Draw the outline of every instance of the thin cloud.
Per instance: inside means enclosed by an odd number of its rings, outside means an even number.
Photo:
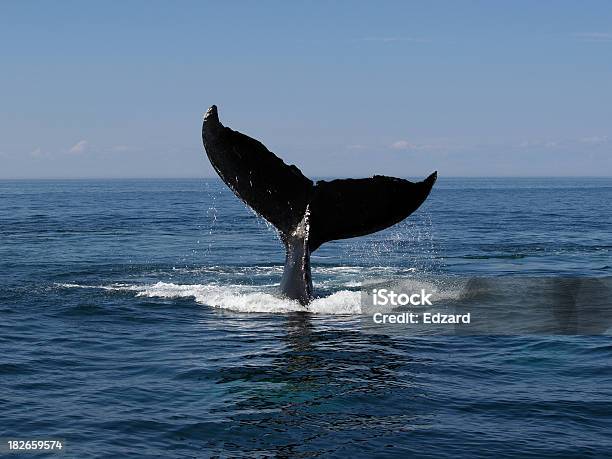
[[[41,151],[43,150],[39,147],[36,148],[30,152],[29,151],[29,156],[33,157],[34,158],[41,158],[49,155],[48,154],[48,153]]]
[[[71,147],[68,151],[69,153],[74,154],[81,154],[85,152],[89,143],[85,140],[81,140]]]
[[[519,143],[518,147],[523,149],[538,148],[555,148],[560,146],[561,142],[553,140],[526,140]]]
[[[586,137],[581,139],[580,141],[584,143],[593,144],[601,144],[606,143],[610,140],[608,136],[592,136],[590,137]]]
[[[398,140],[389,145],[389,148],[397,150],[408,150],[414,147],[413,146],[412,144],[406,140]]]
[[[578,33],[574,34],[574,37],[581,41],[588,42],[612,42],[612,33],[604,32],[588,32],[586,33]]]
[[[516,146],[522,149],[531,149],[535,150],[540,149],[574,150],[578,147],[583,148],[590,148],[595,149],[598,147],[609,143],[611,139],[608,135],[598,135],[579,138],[570,138],[550,140],[545,140],[539,139],[533,140],[525,140],[515,145]]]

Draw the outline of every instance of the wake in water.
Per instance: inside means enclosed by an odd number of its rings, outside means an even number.
[[[433,293],[437,301],[444,301],[457,298],[460,292],[455,285],[444,281],[440,278],[436,280],[415,278],[413,268],[397,269],[386,267],[320,267],[316,269],[322,280],[316,285],[319,294],[309,305],[305,306],[296,301],[278,295],[278,284],[267,283],[269,276],[279,270],[279,266],[259,267],[237,267],[233,269],[200,268],[192,269],[173,269],[174,274],[179,271],[181,275],[190,275],[215,274],[215,282],[201,284],[163,281],[141,284],[116,283],[99,285],[90,285],[78,283],[59,283],[55,285],[61,288],[74,288],[97,289],[118,292],[131,292],[140,297],[175,299],[182,298],[193,298],[195,302],[212,307],[247,313],[275,313],[306,312],[315,314],[344,315],[356,315],[370,313],[364,309],[364,302],[368,300],[366,292],[374,288],[384,287],[404,291],[419,291],[423,289]],[[236,280],[245,277],[259,281],[256,285],[236,284]],[[393,308],[379,308],[384,310]]]
[[[307,306],[302,306],[298,301],[286,299],[254,287],[241,285],[233,285],[223,286],[215,284],[179,284],[160,281],[154,284],[146,285],[138,285],[116,284],[91,286],[78,284],[64,283],[55,285],[62,288],[87,288],[121,292],[135,292],[137,297],[164,298],[168,299],[193,298],[197,303],[217,308],[246,313],[274,313],[307,312],[318,314],[361,314],[360,291],[340,290],[328,296],[317,298]]]
[[[360,314],[360,292],[342,290],[325,297],[315,299],[309,306],[302,306],[298,301],[286,299],[266,292],[258,291],[254,288],[248,288],[236,285],[229,286],[209,285],[183,285],[171,283],[158,282],[154,285],[142,287],[137,294],[138,296],[170,298],[193,297],[196,302],[218,308],[242,312],[278,313],[297,312],[308,312],[320,314]]]
[[[280,314],[298,312],[326,315],[353,315],[371,319],[373,314],[406,311],[422,313],[471,314],[470,326],[459,329],[424,329],[425,332],[445,332],[479,334],[529,334],[534,333],[557,334],[598,334],[610,332],[612,306],[609,300],[612,287],[611,278],[529,278],[525,277],[505,278],[459,278],[444,276],[407,276],[383,279],[349,280],[337,273],[328,282],[328,286],[319,288],[320,295],[307,306],[277,295],[278,285],[246,285],[233,283],[224,285],[219,283],[193,284],[159,281],[146,284],[115,283],[108,285],[88,285],[76,283],[55,284],[61,288],[97,289],[115,292],[129,292],[132,296],[169,299],[192,298],[197,303],[211,307],[243,313],[265,313]],[[417,308],[407,305],[374,303],[372,291],[385,289],[408,294],[423,292],[430,293],[432,304]],[[339,268],[339,273],[346,274],[356,268]]]

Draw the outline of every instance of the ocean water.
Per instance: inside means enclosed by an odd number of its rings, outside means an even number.
[[[426,203],[405,222],[375,235],[326,244],[311,257],[317,299],[307,308],[279,298],[276,292],[282,271],[283,251],[275,231],[245,207],[219,180],[142,180],[0,181],[0,438],[64,438],[64,457],[250,457],[434,457],[438,458],[511,457],[612,457],[612,318],[607,309],[589,310],[598,294],[600,303],[609,299],[605,286],[611,274],[612,179],[440,179]],[[377,326],[363,304],[363,286],[402,283],[435,290],[442,306],[474,307],[485,327],[469,333],[440,333],[403,326]],[[556,287],[558,279],[570,279],[570,287],[590,285],[580,299],[573,294],[571,326],[561,326],[557,307],[568,295]],[[464,295],[483,283],[491,289],[485,296]]]

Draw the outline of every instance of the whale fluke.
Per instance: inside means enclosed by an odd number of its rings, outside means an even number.
[[[275,226],[281,232],[281,237],[292,230],[300,222],[312,194],[313,182],[303,175],[297,167],[286,164],[260,142],[241,133],[223,126],[219,121],[216,106],[212,105],[205,115],[202,132],[205,150],[211,163],[216,171],[229,188],[242,200],[260,215]]]
[[[356,179],[341,179],[317,182],[311,204],[310,220],[312,227],[310,238],[310,247],[312,252],[325,242],[367,235],[381,230],[400,222],[416,210],[426,199],[437,177],[437,173],[433,172],[425,181],[415,183],[402,179],[376,175],[370,178]]]
[[[223,181],[240,199],[277,228],[286,249],[286,260],[281,287],[283,294],[304,304],[312,299],[312,283],[310,269],[310,255],[324,243],[329,241],[366,235],[386,228],[400,222],[411,214],[425,201],[437,178],[436,171],[423,181],[415,183],[402,179],[376,175],[370,178],[354,179],[342,179],[313,182],[302,174],[296,166],[286,164],[260,142],[222,125],[218,119],[217,107],[213,105],[205,114],[202,131],[204,147],[211,163]]]

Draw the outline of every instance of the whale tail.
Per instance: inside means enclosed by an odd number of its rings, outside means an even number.
[[[417,209],[429,195],[437,176],[436,171],[423,181],[416,183],[397,178],[382,176],[359,179],[342,179],[313,182],[302,174],[296,166],[286,164],[260,142],[222,125],[219,120],[216,106],[212,105],[205,115],[202,130],[203,142],[209,160],[223,181],[240,199],[277,228],[286,249],[286,261],[281,288],[284,294],[305,304],[310,300],[312,293],[312,281],[310,275],[309,255],[324,243],[329,241],[366,235],[386,228],[400,222]]]

